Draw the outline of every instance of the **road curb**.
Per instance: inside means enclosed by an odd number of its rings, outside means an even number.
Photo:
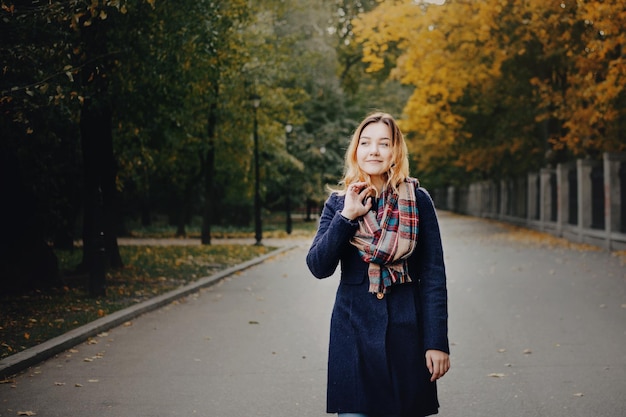
[[[158,309],[174,301],[197,291],[201,288],[212,286],[224,278],[237,272],[259,264],[276,255],[294,249],[298,245],[289,245],[277,249],[269,253],[226,269],[211,276],[205,277],[177,289],[113,313],[89,323],[35,346],[0,360],[0,379],[5,379],[21,371],[83,342],[90,338],[148,312]]]

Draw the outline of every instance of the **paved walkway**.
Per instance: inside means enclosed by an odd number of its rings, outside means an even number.
[[[23,372],[7,383],[0,384],[0,416],[30,415],[45,416],[102,416],[323,417],[325,402],[326,355],[329,319],[338,275],[320,282],[311,276],[304,263],[308,242],[295,242],[298,246],[225,278],[217,284],[131,320]],[[441,213],[441,221],[449,280],[450,336],[453,351],[451,371],[439,384],[442,417],[613,417],[626,415],[626,348],[626,270],[620,258],[603,251],[580,250],[549,239],[541,242],[528,233],[517,233],[494,222]]]

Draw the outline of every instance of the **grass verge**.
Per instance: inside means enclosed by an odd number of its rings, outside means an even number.
[[[269,252],[275,248],[264,246],[220,244],[207,246],[120,246],[120,252],[125,264],[124,269],[108,271],[106,278],[107,296],[100,298],[89,298],[86,288],[87,277],[70,273],[80,261],[81,251],[56,251],[65,279],[65,286],[44,291],[36,291],[16,296],[0,296],[0,360],[106,315],[182,286],[194,281]]]

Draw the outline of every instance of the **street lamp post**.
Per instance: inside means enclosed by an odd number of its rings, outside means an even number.
[[[254,110],[254,161],[255,179],[254,202],[255,239],[255,245],[259,246],[262,245],[262,227],[261,210],[260,187],[259,153],[258,146],[258,131],[257,110],[260,104],[260,97],[255,94],[250,97]]]
[[[286,233],[291,235],[292,231],[291,204],[290,193],[290,183],[291,179],[288,175],[287,178],[285,190],[286,194],[285,198],[286,214]],[[289,154],[289,136],[293,129],[293,126],[288,123],[285,125],[286,139],[286,150]],[[289,170],[286,171],[289,173]]]

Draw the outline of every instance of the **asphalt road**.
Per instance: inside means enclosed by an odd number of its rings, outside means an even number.
[[[218,284],[128,322],[20,374],[0,386],[0,416],[32,415],[55,417],[147,416],[276,417],[324,417],[326,365],[329,320],[338,276],[320,282],[311,276],[304,263],[308,242],[301,242],[300,246],[222,280]],[[626,269],[621,259],[604,251],[590,251],[515,232],[495,222],[440,213],[448,273],[452,370],[439,382],[441,417],[626,417]]]

